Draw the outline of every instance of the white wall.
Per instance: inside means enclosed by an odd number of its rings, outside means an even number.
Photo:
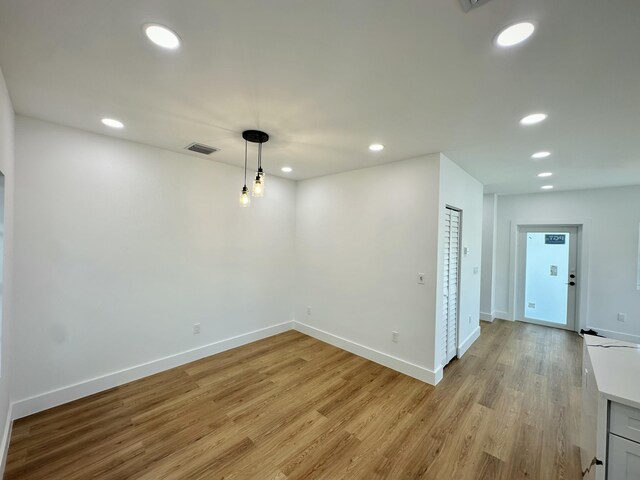
[[[293,279],[295,212],[295,182],[270,176],[265,198],[253,201],[250,209],[239,209],[238,199],[242,178],[242,170],[193,156],[179,154],[18,116],[16,127],[16,285],[13,357],[15,364],[14,399],[19,401],[89,380],[286,321],[287,330],[293,317]],[[28,400],[23,414],[49,405]],[[192,334],[193,323],[201,323],[201,335]]]
[[[493,321],[495,317],[494,290],[495,292],[495,279],[493,275],[495,268],[495,245],[497,205],[497,194],[488,194],[483,196],[483,215],[482,238],[481,282],[481,293],[480,316],[482,320]]]
[[[480,279],[479,274],[473,274],[473,266],[480,266],[482,215],[482,185],[442,155],[436,154],[405,161],[298,182],[298,196],[296,245],[297,251],[297,291],[295,319],[302,324],[302,330],[432,383],[437,382],[442,373],[436,339],[437,319],[441,313],[443,253],[442,249],[444,210],[446,204],[464,209],[463,241],[470,247],[470,255],[463,259],[461,311],[465,319],[461,325],[460,340],[473,341],[478,330]],[[417,284],[417,273],[425,273],[425,285]],[[392,343],[392,331],[399,331],[399,343]]]
[[[419,366],[427,377],[433,373],[435,313],[436,259],[439,155],[425,157],[298,182],[296,227],[297,275],[296,321],[383,354]],[[425,286],[417,283],[418,272],[426,273]],[[399,343],[392,343],[392,331],[399,331]],[[309,305],[312,313],[307,315]]]
[[[0,70],[0,171],[5,175],[4,194],[4,223],[2,232],[4,247],[3,269],[0,289],[1,301],[0,338],[0,425],[2,432],[0,439],[0,475],[3,469],[10,428],[9,405],[10,401],[9,378],[10,374],[9,370],[11,329],[13,323],[11,294],[13,287],[13,220],[14,198],[14,112],[2,73]]]
[[[460,277],[458,346],[464,351],[479,337],[480,302],[482,242],[483,214],[483,185],[442,154],[440,164],[439,224],[438,261],[438,281],[436,306],[437,332],[443,332],[444,326],[442,319],[443,273],[444,269],[444,216],[446,205],[462,210],[462,246],[468,248],[468,255],[461,254]],[[441,343],[437,342],[434,362],[436,366],[442,357]]]
[[[482,186],[444,156],[436,155],[296,183],[274,177],[269,179],[267,196],[246,209],[237,207],[242,170],[206,160],[18,116],[16,127],[16,224],[15,327],[12,345],[14,418],[172,366],[177,360],[186,361],[289,328],[294,317],[298,327],[324,339],[342,341],[341,346],[434,384],[442,375],[435,338],[441,303],[442,237],[438,230],[446,203],[463,209],[463,242],[472,252],[462,260],[461,345],[465,350],[478,332],[480,275],[472,270],[480,265],[482,205]],[[192,335],[193,323],[201,323],[202,334]],[[400,341],[393,344],[390,332],[399,331]],[[418,273],[425,273],[425,285],[418,284]]]
[[[588,293],[584,299],[584,308],[580,311],[582,324],[610,335],[640,342],[640,292],[636,287],[638,240],[638,227],[640,223],[640,187],[615,188],[519,195],[499,196],[498,204],[497,237],[496,290],[495,294],[496,310],[512,316],[513,312],[509,304],[509,284],[511,223],[520,220],[557,221],[561,222],[573,219],[587,219],[589,224],[583,243],[587,251],[588,271],[580,274],[577,281],[585,281],[585,273],[588,281]],[[617,321],[617,312],[627,313],[626,323]]]

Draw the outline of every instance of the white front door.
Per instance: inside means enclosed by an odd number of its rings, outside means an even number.
[[[571,330],[575,330],[576,294],[578,280],[577,261],[578,228],[574,226],[520,226],[518,233],[519,262],[517,316],[517,320]]]

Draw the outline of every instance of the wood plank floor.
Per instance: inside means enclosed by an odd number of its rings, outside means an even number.
[[[580,413],[581,339],[573,333],[521,323],[499,321],[482,325],[482,335],[465,356],[446,367],[444,380],[435,388],[293,331],[202,360],[16,421],[12,433],[5,479],[146,479],[413,479],[581,479],[577,444]]]

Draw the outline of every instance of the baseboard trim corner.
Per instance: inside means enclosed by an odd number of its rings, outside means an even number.
[[[479,337],[481,333],[481,329],[479,324],[475,330],[460,344],[459,348],[459,352],[458,357],[462,357],[466,352]]]
[[[514,321],[514,319],[512,315],[508,312],[500,311],[495,311],[494,314],[494,319],[498,319]]]
[[[431,385],[436,385],[442,378],[442,366],[435,371],[430,370],[426,368],[388,354],[360,344],[319,329],[298,321],[293,321],[293,328],[298,331],[321,341],[342,349],[359,356],[397,371],[422,381]]]
[[[488,313],[480,312],[480,320],[488,322],[493,322],[495,319],[496,318],[495,313]]]
[[[158,359],[54,390],[13,402],[11,412],[13,420],[20,418],[82,398],[133,381],[228,350],[291,330],[293,326],[292,320],[260,329],[259,329]]]
[[[443,371],[444,367],[442,366],[440,366],[435,370],[434,375],[434,385],[437,385],[443,378]]]

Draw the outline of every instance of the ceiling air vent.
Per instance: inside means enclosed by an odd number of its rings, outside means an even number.
[[[466,12],[472,9],[480,6],[483,4],[488,2],[490,0],[460,0],[460,2],[464,11]]]
[[[186,147],[185,148],[190,151],[205,155],[209,155],[215,152],[219,151],[219,149],[202,144],[194,142]]]

